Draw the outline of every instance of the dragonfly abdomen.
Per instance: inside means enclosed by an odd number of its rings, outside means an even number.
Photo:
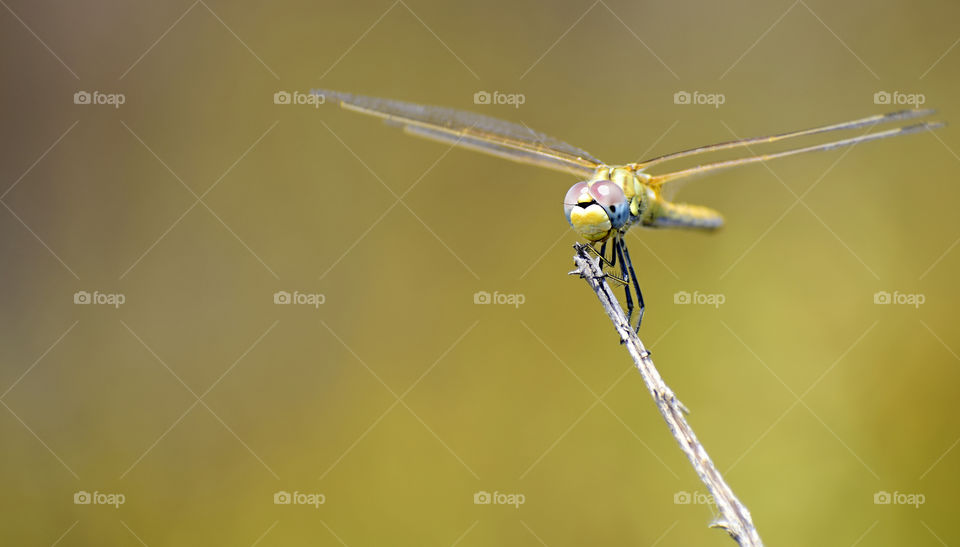
[[[659,200],[653,207],[649,219],[643,222],[643,226],[659,228],[685,228],[705,230],[715,230],[721,228],[724,223],[723,216],[718,212],[707,207],[682,203],[675,203],[663,200]]]

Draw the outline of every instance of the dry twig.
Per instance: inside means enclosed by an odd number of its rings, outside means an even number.
[[[712,525],[726,530],[741,546],[762,547],[762,541],[752,521],[749,510],[738,500],[717,469],[685,418],[686,409],[662,379],[647,351],[629,323],[621,307],[608,284],[599,262],[585,251],[586,245],[575,244],[577,252],[574,257],[577,269],[570,274],[578,274],[585,279],[596,294],[632,358],[668,427],[704,484],[712,495],[721,515]]]

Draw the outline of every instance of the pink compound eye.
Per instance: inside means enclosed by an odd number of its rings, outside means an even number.
[[[590,188],[590,193],[597,203],[605,208],[616,207],[624,204],[626,199],[622,189],[616,184],[611,181],[596,181]]]
[[[571,187],[568,191],[564,199],[564,206],[575,206],[581,201],[581,196],[589,191],[589,187],[587,182],[579,182]]]
[[[609,180],[597,181],[591,184],[589,190],[591,197],[604,209],[608,216],[612,225],[616,228],[623,226],[629,218],[629,205],[621,187]]]

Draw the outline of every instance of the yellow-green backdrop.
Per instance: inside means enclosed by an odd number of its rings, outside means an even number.
[[[322,87],[467,109],[519,122],[582,147],[608,162],[627,162],[716,141],[807,127],[909,106],[937,107],[940,120],[958,122],[960,4],[943,1],[630,2],[618,0],[450,2],[411,0],[252,3],[211,0],[58,3],[6,0],[0,12],[4,89],[0,229],[0,435],[2,439],[0,542],[6,545],[723,545],[731,541],[708,527],[716,512],[667,430],[590,290],[568,273],[575,237],[562,216],[561,199],[573,177],[425,142],[334,106],[274,104],[274,94]],[[723,211],[728,226],[716,234],[638,230],[628,238],[649,308],[641,331],[663,375],[692,413],[689,419],[770,545],[957,545],[959,325],[957,319],[959,138],[950,126],[937,132],[727,172],[691,183],[679,197]],[[474,104],[483,91],[522,98],[523,104]],[[677,92],[695,93],[723,104],[676,104]],[[520,305],[474,303],[482,290]]]

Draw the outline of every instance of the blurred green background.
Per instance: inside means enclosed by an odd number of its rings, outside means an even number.
[[[960,456],[958,288],[958,113],[960,5],[948,1],[758,2],[499,1],[459,3],[419,0],[363,2],[7,2],[0,14],[4,78],[0,314],[1,543],[5,545],[731,545],[707,525],[715,514],[590,290],[568,272],[575,238],[562,216],[561,199],[574,178],[416,139],[335,106],[277,105],[272,95],[322,87],[465,109],[522,122],[618,164],[717,141],[796,129],[904,107],[874,103],[876,92],[918,94],[953,128],[727,172],[691,183],[678,197],[723,211],[729,225],[717,234],[638,230],[629,237],[649,309],[641,332],[665,378],[692,412],[689,420],[770,545],[947,545],[960,543],[956,522]],[[523,94],[523,106],[473,104],[478,91]],[[677,91],[724,94],[722,106],[674,104]],[[524,296],[521,306],[474,304],[478,291]],[[74,104],[79,91],[123,95],[123,105]],[[274,304],[277,291],[323,296],[322,305]],[[721,306],[675,304],[682,291],[725,298]],[[474,503],[481,492],[513,495],[522,505]],[[122,305],[73,303],[80,290],[100,299],[123,295]],[[922,305],[874,303],[881,290]],[[324,504],[274,503],[285,492]]]

